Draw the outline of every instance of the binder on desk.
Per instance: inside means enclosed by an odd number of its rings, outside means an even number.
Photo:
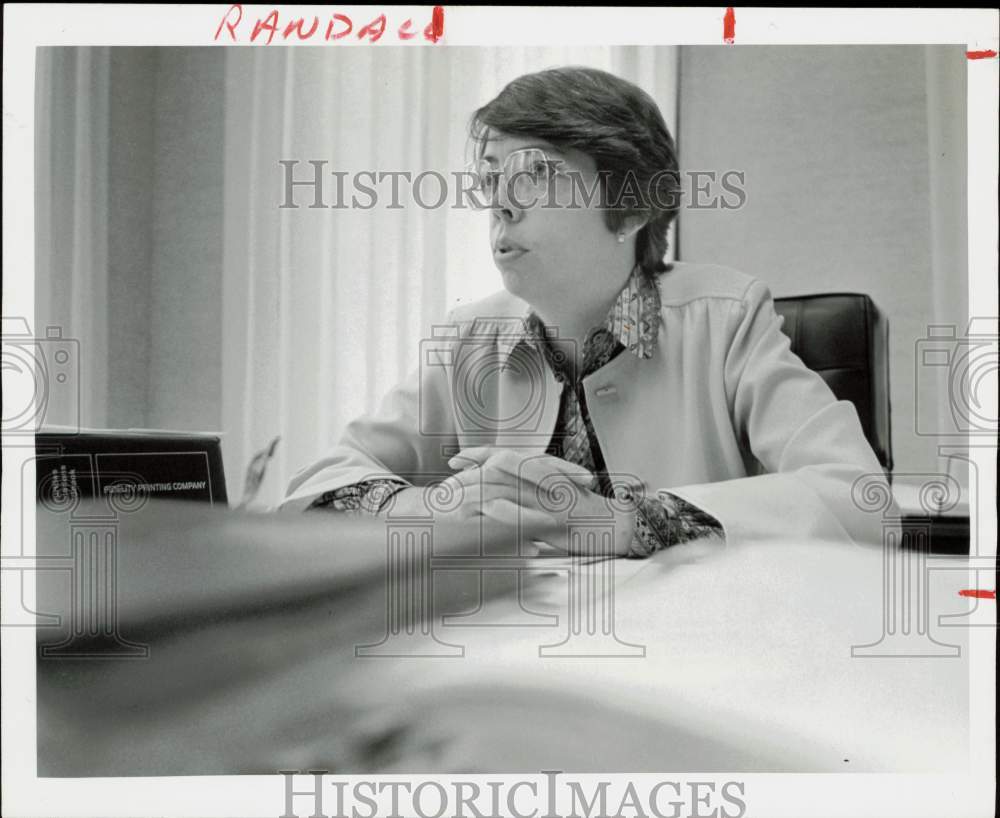
[[[35,433],[37,502],[59,502],[68,497],[90,498],[121,494],[139,494],[154,498],[204,501],[213,504],[228,505],[219,435],[210,433],[176,432],[157,430],[63,430],[48,428]]]

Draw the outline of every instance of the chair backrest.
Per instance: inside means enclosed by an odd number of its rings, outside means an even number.
[[[822,376],[838,399],[851,401],[857,410],[864,433],[883,467],[891,474],[892,466],[888,347],[888,321],[867,295],[854,293],[831,293],[774,299],[776,311],[785,318],[782,329],[791,340],[791,349],[807,366]]]

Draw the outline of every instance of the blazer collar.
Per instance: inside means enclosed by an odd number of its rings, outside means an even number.
[[[607,314],[604,325],[621,344],[641,359],[649,359],[653,354],[659,335],[661,302],[656,279],[642,273],[637,265]],[[522,315],[506,319],[496,319],[496,331],[499,363],[504,367],[510,355],[522,343],[537,350],[546,328],[529,304]]]

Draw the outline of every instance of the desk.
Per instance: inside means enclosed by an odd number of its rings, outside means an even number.
[[[732,548],[696,541],[664,551],[647,560],[521,559],[521,570],[493,571],[486,600],[479,610],[482,573],[475,570],[466,530],[434,529],[432,571],[420,573],[419,559],[402,561],[418,580],[404,600],[387,581],[387,532],[383,522],[318,515],[258,517],[167,502],[130,513],[117,523],[118,646],[134,658],[75,658],[52,650],[61,628],[39,630],[38,643],[51,648],[38,661],[38,763],[40,776],[270,774],[283,769],[323,769],[337,773],[607,771],[921,772],[965,769],[968,758],[968,659],[963,628],[938,628],[937,615],[969,610],[960,570],[927,573],[929,632],[917,621],[906,635],[883,597],[883,550],[820,541],[793,546],[760,543]],[[72,515],[39,515],[38,551],[64,561],[74,536]],[[39,571],[39,606],[63,615],[63,637],[71,621],[66,570]],[[428,615],[402,621],[400,601]],[[910,658],[886,657],[901,646]],[[417,598],[431,589],[433,605]]]

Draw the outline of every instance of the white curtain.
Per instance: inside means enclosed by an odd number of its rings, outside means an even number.
[[[433,210],[416,207],[401,184],[399,208],[391,208],[391,186],[380,183],[376,208],[311,209],[312,191],[296,187],[297,209],[283,209],[285,160],[297,160],[295,179],[312,178],[311,160],[324,162],[324,200],[334,203],[334,171],[346,174],[345,193],[357,171],[451,174],[464,168],[468,116],[520,73],[566,64],[594,65],[633,80],[654,96],[675,133],[677,49],[597,46],[588,48],[368,47],[334,48],[39,48],[37,61],[36,334],[52,323],[80,344],[80,399],[51,400],[45,421],[95,426],[221,431],[229,495],[238,499],[249,458],[275,435],[282,438],[261,490],[262,504],[277,504],[290,476],[335,441],[347,421],[368,410],[418,362],[419,341],[451,306],[499,290],[500,282],[488,250],[486,216],[454,207],[454,187],[445,206]],[[433,178],[421,189],[426,203],[439,197]]]
[[[83,384],[71,378],[64,389],[53,383],[48,390],[44,419],[53,424],[103,427],[109,422],[107,393],[109,373],[108,336],[108,196],[109,50],[105,48],[39,50],[36,73],[36,144],[35,181],[36,315],[31,329],[37,337],[45,337],[47,326],[57,327],[65,339],[70,339]]]
[[[419,208],[400,184],[400,209],[392,209],[390,183],[376,185],[380,199],[375,209],[313,209],[314,190],[300,185],[293,190],[297,209],[283,208],[285,170],[278,160],[296,160],[294,179],[313,180],[311,160],[324,161],[323,204],[333,205],[336,195],[331,171],[345,172],[344,198],[349,200],[356,172],[435,171],[447,178],[464,167],[468,115],[519,74],[561,64],[583,64],[604,68],[635,81],[655,95],[671,128],[675,125],[676,53],[674,48],[473,48],[227,49],[226,64],[224,306],[222,415],[230,477],[273,435],[283,436],[262,491],[265,502],[276,503],[290,475],[332,443],[348,420],[374,408],[382,395],[418,363],[419,341],[452,305],[488,294],[501,286],[488,250],[485,215],[456,207],[453,187],[443,208]],[[430,179],[421,190],[425,204],[440,198],[438,185]]]

